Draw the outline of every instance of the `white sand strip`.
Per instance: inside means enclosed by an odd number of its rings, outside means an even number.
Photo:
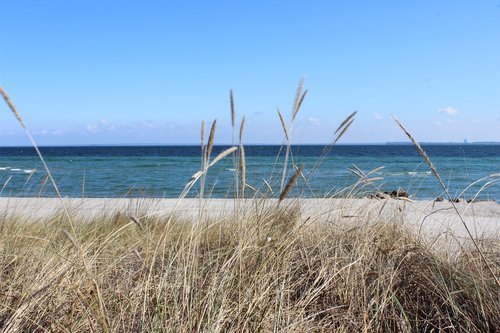
[[[465,230],[451,204],[447,202],[418,201],[414,202],[391,199],[384,200],[372,199],[302,199],[298,201],[294,199],[288,199],[280,205],[285,206],[300,202],[303,219],[310,217],[324,222],[341,223],[345,221],[367,221],[366,216],[373,220],[380,220],[389,219],[408,223],[417,230],[431,233],[435,235],[450,233],[458,237],[466,237]],[[173,213],[183,216],[196,218],[201,202],[197,199],[131,199],[109,198],[63,198],[72,215],[91,218],[98,215],[120,213],[134,215],[140,217],[146,214],[153,214],[159,216],[167,216]],[[24,198],[2,197],[0,201],[0,217],[17,216],[27,220],[34,220],[51,217],[58,213],[62,212],[62,205],[60,200],[56,198]],[[493,202],[479,202],[474,204],[460,203],[456,204],[470,229],[476,237],[484,236],[498,238],[500,234],[500,204]],[[204,201],[206,213],[215,217],[233,212],[236,203],[241,209],[254,210],[256,206],[269,205],[277,205],[277,200],[268,199],[255,201],[251,199],[235,201],[231,199],[209,199]]]

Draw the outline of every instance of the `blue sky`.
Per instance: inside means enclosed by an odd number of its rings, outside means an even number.
[[[344,139],[347,144],[406,140],[389,116],[394,114],[422,141],[500,141],[500,0],[408,1],[179,1],[2,1],[0,16],[0,84],[8,91],[38,142],[43,145],[144,143],[177,144],[199,143],[200,121],[218,120],[217,143],[229,143],[231,139],[228,90],[234,89],[238,119],[246,113],[247,121],[245,143],[282,143],[283,137],[275,108],[280,108],[288,119],[299,79],[304,77],[309,92],[292,136],[295,143],[324,143],[330,140],[334,130],[343,118],[355,110],[359,111],[356,121]],[[0,145],[19,145],[30,144],[3,102],[0,106]]]

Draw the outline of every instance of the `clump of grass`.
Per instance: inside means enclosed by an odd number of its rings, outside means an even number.
[[[385,332],[443,331],[484,332],[493,331],[500,326],[500,306],[497,287],[474,251],[469,251],[466,246],[459,250],[433,249],[398,222],[398,217],[393,221],[370,221],[362,217],[350,223],[339,220],[326,223],[320,219],[304,219],[297,209],[283,209],[262,205],[253,210],[211,220],[205,232],[201,233],[187,221],[157,217],[145,218],[139,222],[125,215],[106,216],[76,221],[76,235],[99,284],[111,331],[240,332],[271,331],[301,332],[305,331],[342,332],[364,331]],[[85,332],[98,330],[97,305],[91,281],[87,279],[71,234],[57,231],[68,227],[55,225],[49,219],[32,223],[13,219],[4,222],[0,245],[0,327],[6,331],[22,332],[43,330]],[[490,243],[491,259],[500,254],[498,243]]]

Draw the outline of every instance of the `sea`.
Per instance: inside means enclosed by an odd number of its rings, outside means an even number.
[[[39,148],[63,197],[178,198],[193,174],[201,169],[200,146],[59,146]],[[305,197],[363,197],[379,191],[391,191],[402,188],[414,199],[433,199],[445,195],[444,190],[414,146],[382,144],[378,145],[338,145],[334,146],[310,145],[296,145],[291,147],[285,175],[285,184],[299,165],[305,166],[290,196]],[[500,201],[500,145],[458,144],[434,144],[423,147],[438,171],[452,197],[471,199]],[[55,191],[33,147],[0,147],[0,196],[29,197],[55,197]],[[281,190],[286,147],[277,145],[249,145],[245,147],[246,163],[246,180],[245,197],[278,197]],[[208,170],[203,191],[205,197],[220,198],[231,198],[237,195],[242,196],[238,163],[238,153],[221,160]],[[200,185],[196,183],[185,196],[196,197],[200,194]],[[230,146],[215,146],[212,153],[212,158]]]

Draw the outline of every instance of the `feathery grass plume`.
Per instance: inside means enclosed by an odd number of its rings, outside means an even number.
[[[296,171],[292,177],[290,178],[281,194],[280,193],[279,202],[280,202],[287,197],[287,196],[290,192],[294,186],[296,181],[301,174],[304,167],[303,163]]]
[[[280,121],[282,125],[282,126],[287,142],[289,142],[289,136],[287,127],[284,119],[282,115],[279,110],[278,108],[277,111]]]
[[[336,144],[340,139],[346,132],[352,124],[354,121],[354,119],[351,119],[345,126],[342,130],[338,135],[333,144]]]
[[[231,133],[231,145],[235,145],[235,111],[234,96],[233,91],[231,88],[229,92],[230,101],[231,123],[232,130]],[[238,174],[239,173],[236,172],[235,171],[233,175],[234,179],[234,195],[236,198],[239,197]],[[233,168],[236,169],[237,167],[237,158],[235,154],[233,154],[232,159],[233,164]],[[237,211],[236,202],[235,203],[235,211]],[[241,141],[241,133],[240,134],[240,143]],[[240,131],[241,132],[241,128]]]
[[[283,118],[278,109],[278,114],[282,123],[283,129],[285,133],[286,141],[286,147],[283,165],[282,172],[280,187],[280,192],[282,192],[284,188],[285,184],[285,180],[287,175],[288,159],[290,153],[291,147],[291,141],[290,134],[287,129],[286,125]],[[291,127],[293,124],[292,122]]]
[[[361,174],[357,171],[353,169],[349,168],[346,169],[349,171],[359,178],[364,178],[364,175]]]
[[[8,95],[5,91],[1,85],[0,88],[0,93],[3,97],[6,102],[16,118],[20,124],[24,129],[28,129],[27,128],[21,116],[15,107],[13,103]]]
[[[239,154],[240,152],[239,161],[240,176],[242,196],[243,198],[245,194],[246,180],[246,167],[245,150],[243,144],[243,136],[245,124],[245,115],[243,115],[243,116],[240,127],[239,134]]]
[[[231,154],[237,150],[237,148],[238,147],[234,146],[227,149],[220,153],[212,160],[208,166],[208,167],[212,167],[214,165],[219,161],[225,157]]]
[[[243,115],[243,116],[240,127],[239,134],[239,144],[242,145],[243,134],[245,125],[245,115]]]
[[[259,190],[248,184],[245,184],[245,188],[248,188],[255,193],[258,193],[259,191]]]
[[[201,163],[200,161],[201,166],[201,170],[205,169],[207,164],[206,157],[205,135],[205,122],[206,121],[202,120],[201,125],[201,141],[200,145],[201,149]],[[200,181],[200,199],[204,198],[203,197],[204,185],[204,180]],[[200,205],[201,207],[201,203],[200,201]]]
[[[230,100],[231,118],[231,123],[233,130],[235,126],[235,115],[234,98],[233,91],[234,90],[230,89]]]
[[[291,121],[288,129],[283,118],[281,114],[278,109],[278,114],[282,123],[283,129],[284,129],[287,142],[282,172],[280,188],[280,192],[283,192],[287,175],[288,159],[291,153],[291,134],[295,120],[299,110],[299,104],[301,104],[305,96],[306,95],[302,93],[304,80],[300,79],[295,98],[292,109],[291,116]],[[293,155],[292,157],[292,163],[293,161]]]
[[[190,190],[199,179],[205,177],[209,169],[222,159],[231,154],[238,148],[234,146],[227,149],[220,153],[203,169],[198,171],[193,174],[185,185],[183,190],[180,195],[175,206],[173,207],[177,208],[177,203],[187,195]]]
[[[300,174],[301,178],[305,181],[307,180],[303,173],[301,171]],[[299,167],[294,163],[292,165],[295,170],[298,170]]]
[[[469,237],[474,245],[480,256],[488,268],[492,276],[498,285],[500,286],[500,282],[493,270],[488,261],[479,247],[466,223],[462,215],[453,201],[448,189],[437,170],[433,163],[424,150],[411,134],[394,115],[392,117],[399,126],[407,136],[412,142],[428,166],[440,185],[443,189],[449,201],[452,205],[456,213],[464,227]]]
[[[323,150],[320,158],[315,164],[311,173],[311,174],[315,172],[319,167],[326,156],[332,149],[333,147],[340,139],[346,132],[355,120],[354,116],[358,113],[357,112],[356,110],[355,112],[351,113],[341,124],[337,129],[334,134],[334,138],[329,144],[325,146]]]
[[[385,178],[381,177],[374,177],[372,178],[365,178],[359,181],[361,182],[358,183],[362,184],[367,183],[372,183],[383,180]],[[407,198],[401,197],[398,199],[409,199]]]
[[[349,126],[344,126],[349,122],[353,123],[351,121],[355,115],[356,115],[358,111],[355,111],[349,115],[339,126],[336,130],[334,134],[336,134],[343,128],[347,127]]]
[[[243,145],[242,144],[239,148],[240,156],[240,173],[242,192],[243,197],[244,195],[246,183],[246,165],[245,154],[245,150]]]
[[[366,176],[376,173],[385,168],[385,166],[380,166],[366,173]]]
[[[216,129],[216,124],[217,120],[215,119],[212,124],[210,132],[208,139],[205,155],[205,160],[207,165],[208,164],[213,147],[214,142],[214,138]]]
[[[204,120],[202,120],[201,127],[201,147],[203,148],[205,144],[204,139],[205,141],[205,124]]]
[[[296,96],[293,104],[292,113],[292,121],[294,120],[299,110],[299,106],[302,102],[304,95],[305,97],[305,93],[303,94],[302,92],[304,83],[304,79],[302,78],[299,82],[297,89]]]
[[[364,177],[366,177],[366,175],[357,165],[353,164],[352,164],[355,169]]]
[[[298,113],[299,112],[303,102],[308,92],[307,88],[302,95],[300,99],[294,114],[293,120],[295,117]]]
[[[293,128],[294,122],[302,104],[305,97],[307,93],[307,89],[303,94],[303,89],[304,79],[300,79],[292,109],[290,126],[288,128],[285,124],[284,120],[279,111],[278,112],[285,134],[287,138],[287,143],[284,160],[282,174],[281,178],[280,191],[283,192],[285,184],[285,180],[287,175],[288,160],[290,155],[293,163],[293,155],[291,155],[291,136]]]

